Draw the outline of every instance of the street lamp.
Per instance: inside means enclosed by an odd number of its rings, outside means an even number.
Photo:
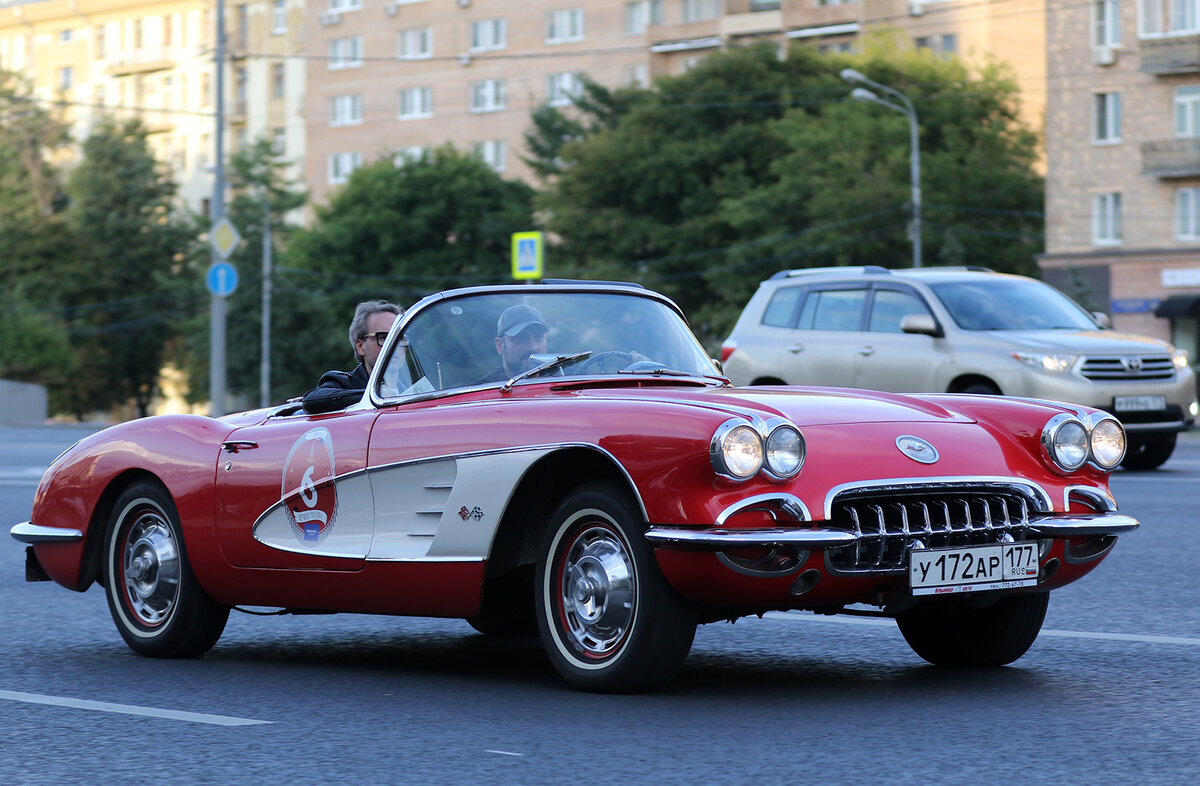
[[[900,91],[873,81],[854,69],[846,68],[840,72],[841,78],[847,82],[864,84],[896,99],[899,103],[884,99],[871,90],[861,87],[855,88],[850,95],[852,99],[876,103],[902,113],[908,118],[910,130],[911,152],[910,158],[912,218],[909,233],[913,248],[913,267],[922,267],[921,191],[920,182],[920,163],[918,121],[916,112],[910,100]]]

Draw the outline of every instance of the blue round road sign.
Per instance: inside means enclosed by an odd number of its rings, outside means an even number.
[[[219,262],[211,265],[206,276],[206,284],[209,291],[214,295],[220,297],[228,296],[236,290],[238,283],[238,274],[236,268],[228,262]]]

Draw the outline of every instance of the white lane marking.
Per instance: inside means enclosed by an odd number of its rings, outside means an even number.
[[[488,749],[484,752],[500,755],[518,757],[522,757],[526,755],[522,753]]]
[[[1200,638],[1142,634],[1129,634],[1043,629],[1039,636],[1082,639],[1162,644],[1173,644],[1189,646],[1200,646]],[[822,622],[895,628],[895,621],[888,619],[816,615],[804,615],[781,612],[768,612],[765,617],[771,619],[796,622]]]
[[[269,721],[155,708],[54,696],[4,690],[0,690],[0,699],[44,705],[115,713],[224,726],[242,726],[274,723]]]

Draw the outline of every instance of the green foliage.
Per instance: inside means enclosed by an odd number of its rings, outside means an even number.
[[[794,46],[782,62],[773,47],[759,46],[714,55],[683,76],[660,79],[656,91],[641,93],[610,127],[596,128],[559,148],[560,174],[538,201],[561,244],[549,252],[556,273],[560,265],[590,277],[634,279],[676,298],[703,339],[715,343],[725,334],[759,282],[782,268],[846,264],[879,264],[898,268],[911,264],[911,247],[906,231],[910,215],[909,133],[906,116],[877,105],[847,100],[852,87],[838,77],[847,65],[910,96],[919,117],[924,213],[924,264],[979,264],[1011,272],[1034,273],[1033,254],[1041,250],[1042,181],[1035,171],[1037,137],[1019,123],[1017,90],[1001,69],[991,65],[974,74],[957,60],[879,48],[853,58],[821,56],[808,47]]]
[[[72,350],[82,373],[64,393],[66,406],[78,415],[132,400],[143,417],[156,390],[166,344],[173,333],[173,324],[186,294],[180,284],[182,258],[191,230],[176,216],[173,201],[175,186],[148,148],[144,130],[137,121],[101,124],[83,145],[83,159],[70,178],[68,189],[72,202],[67,214],[70,228],[87,243],[68,276],[58,282],[59,295],[71,318]]]
[[[74,372],[66,327],[55,319],[52,310],[34,308],[25,296],[24,287],[14,287],[0,292],[0,378],[35,383],[52,387],[63,384]]]
[[[0,70],[0,225],[49,215],[61,206],[62,194],[56,171],[48,161],[49,154],[68,143],[67,127],[55,114],[38,104],[27,79],[15,73]]]
[[[629,88],[613,91],[585,77],[581,94],[572,100],[572,109],[567,112],[546,104],[535,109],[531,116],[533,128],[524,134],[524,140],[530,155],[521,157],[543,181],[559,174],[563,171],[562,149],[567,143],[585,140],[602,130],[615,128],[629,109],[647,96],[647,92]]]

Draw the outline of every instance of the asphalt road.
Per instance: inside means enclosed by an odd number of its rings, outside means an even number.
[[[987,783],[1192,784],[1200,781],[1200,593],[1196,511],[1200,481],[1200,434],[1186,435],[1176,455],[1157,473],[1118,473],[1113,484],[1123,510],[1143,522],[1091,576],[1054,594],[1043,633],[1025,658],[1003,669],[954,671],[927,666],[911,652],[891,622],[794,613],[702,626],[681,678],[662,694],[600,697],[571,691],[556,677],[535,640],[489,641],[459,621],[354,616],[254,617],[235,613],[216,649],[199,661],[157,661],[133,656],[117,635],[99,587],[78,595],[51,583],[23,582],[23,547],[5,534],[12,523],[27,519],[38,476],[54,456],[82,433],[78,428],[0,428],[0,784],[209,783],[800,783]]]

